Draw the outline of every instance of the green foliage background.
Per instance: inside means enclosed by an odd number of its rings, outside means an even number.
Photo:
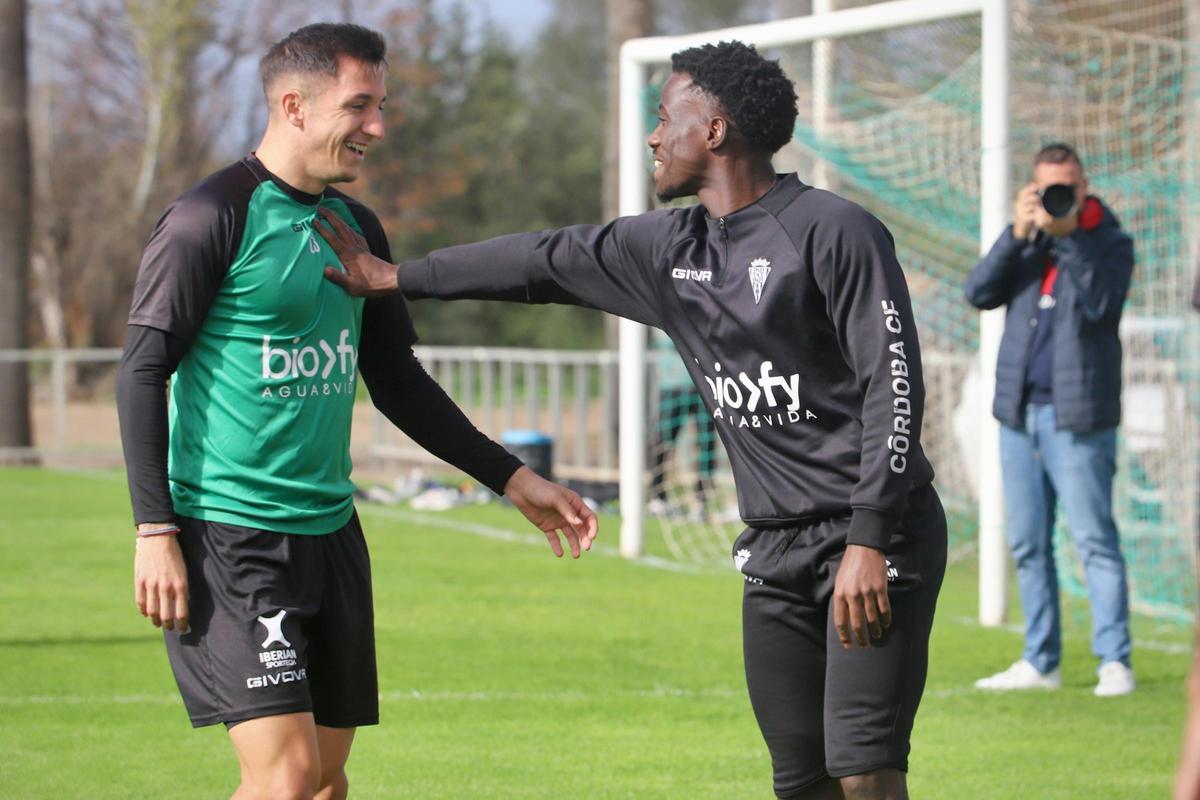
[[[366,174],[367,198],[385,221],[396,258],[416,258],[435,248],[511,233],[600,221],[600,195],[605,109],[605,45],[603,4],[576,3],[560,7],[546,28],[524,52],[500,29],[475,22],[462,5],[444,15],[425,8],[417,25],[400,18],[388,33],[390,52],[388,136],[374,151]],[[431,344],[480,344],[582,348],[603,346],[603,323],[598,313],[575,308],[476,302],[443,303],[430,301],[412,304],[421,340]]]

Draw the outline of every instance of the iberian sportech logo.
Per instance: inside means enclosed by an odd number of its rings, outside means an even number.
[[[351,331],[343,328],[335,345],[323,338],[303,345],[301,337],[272,338],[268,335],[263,336],[261,357],[262,361],[261,374],[264,384],[261,394],[263,398],[297,399],[354,394],[357,362],[357,349],[351,342]]]
[[[269,671],[264,674],[248,677],[245,682],[248,689],[255,689],[307,680],[306,668],[296,668],[298,662],[297,653],[284,633],[284,622],[287,615],[287,609],[280,609],[276,614],[268,616],[258,616],[257,621],[265,630],[265,636],[260,646],[262,650],[258,655],[258,659],[263,669]],[[273,644],[278,646],[270,650]]]

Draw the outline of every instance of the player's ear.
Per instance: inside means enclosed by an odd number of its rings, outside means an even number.
[[[303,128],[305,113],[305,105],[301,91],[297,88],[290,88],[281,92],[277,101],[276,107],[287,122],[295,127]]]
[[[725,143],[730,131],[730,127],[728,122],[725,118],[718,116],[713,116],[708,123],[706,133],[706,145],[708,150],[715,150]]]

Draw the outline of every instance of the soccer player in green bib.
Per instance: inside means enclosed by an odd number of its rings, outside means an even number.
[[[319,208],[332,212],[363,237],[377,256],[390,261],[388,242],[374,213],[330,185],[354,181],[368,147],[384,135],[385,43],[379,34],[352,24],[317,24],[296,31],[270,48],[259,68],[270,109],[267,129],[257,152],[215,173],[173,202],[157,223],[140,264],[118,384],[118,406],[137,536],[135,593],[138,609],[164,632],[170,662],[193,725],[226,724],[241,766],[241,783],[233,797],[345,797],[349,787],[344,768],[357,727],[379,722],[369,560],[353,502],[349,441],[357,377],[360,372],[376,407],[419,444],[508,498],[545,533],[555,554],[562,556],[561,534],[576,558],[595,536],[596,519],[575,493],[542,479],[477,430],[423,369],[411,349],[417,338],[401,297],[362,301],[323,279],[323,269],[336,255],[311,226]]]

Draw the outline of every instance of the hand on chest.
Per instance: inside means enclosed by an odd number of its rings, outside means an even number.
[[[312,227],[314,210],[293,208],[280,209],[265,215],[261,225],[249,230],[223,288],[229,299],[243,311],[256,317],[261,324],[279,333],[300,334],[318,324],[322,317],[330,316],[349,321],[361,307],[361,300],[353,298],[324,278],[323,271],[326,266],[341,266],[336,255]]]

